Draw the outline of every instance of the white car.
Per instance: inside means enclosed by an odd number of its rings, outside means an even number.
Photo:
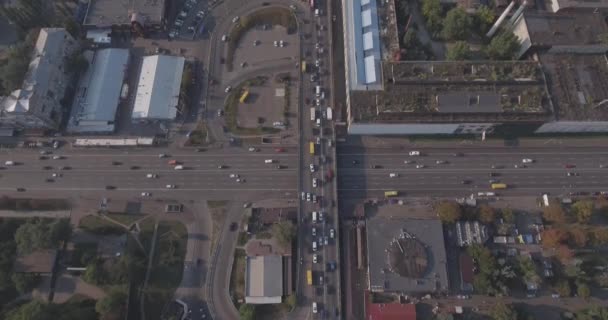
[[[166,158],[167,156],[167,154],[162,153],[158,155],[158,158]]]
[[[313,188],[317,188],[318,186],[318,182],[316,178],[313,178],[312,180],[312,184]]]
[[[421,164],[419,164],[415,166],[417,167],[415,168],[420,169],[425,168],[425,165]]]
[[[258,149],[254,147],[251,147],[247,150],[250,152],[255,152],[260,151]]]
[[[280,40],[279,43],[279,47],[284,47],[285,46],[285,42],[282,40]]]
[[[305,192],[301,192],[301,199],[303,202],[306,198],[306,193]]]
[[[312,173],[316,172],[315,171],[315,166],[314,164],[310,164],[309,166],[311,174]]]
[[[158,175],[156,174],[149,173],[145,176],[150,179],[154,178],[158,178]]]
[[[310,202],[312,199],[311,195],[310,193],[306,193],[306,201]]]
[[[279,45],[278,41],[275,40],[273,43],[275,47],[278,47]]]
[[[239,176],[240,175],[236,174],[233,173],[228,176],[231,178],[239,178]]]
[[[317,254],[313,254],[313,259],[312,259],[315,264],[319,261],[318,260]]]
[[[232,87],[231,86],[227,86],[225,89],[225,93],[227,93],[231,91],[232,89]]]
[[[143,197],[150,197],[151,195],[151,193],[147,192],[142,192],[141,195]]]
[[[239,21],[240,17],[239,16],[235,16],[232,20],[233,23],[235,23]]]
[[[54,178],[58,177],[62,177],[62,174],[60,173],[53,173],[52,176]]]
[[[390,178],[394,178],[399,177],[399,174],[397,173],[390,173],[389,176]]]
[[[329,233],[331,239],[332,237],[332,240],[335,236],[335,230],[332,228]]]
[[[314,227],[313,226],[311,232],[313,237],[316,236],[316,228]]]
[[[413,164],[416,162],[412,160],[406,160],[405,159],[404,164]]]
[[[274,163],[274,160],[272,159],[267,159],[263,162],[265,162],[265,164],[270,164]]]
[[[411,156],[420,156],[420,151],[410,151],[409,154]]]
[[[313,194],[312,197],[312,201],[313,203],[317,203],[318,199],[317,201],[317,196]],[[320,219],[321,221],[321,218]]]
[[[528,158],[524,158],[523,160],[522,158],[522,163],[532,163],[535,161],[532,159]]]
[[[175,189],[176,187],[176,185],[168,184],[166,185],[166,189]]]
[[[63,156],[59,155],[54,155],[52,159],[57,160],[63,159]]]
[[[436,160],[436,164],[447,164],[447,162],[443,160]]]
[[[317,313],[318,311],[317,307],[317,303],[315,302],[313,302],[312,305],[312,311],[313,313]]]

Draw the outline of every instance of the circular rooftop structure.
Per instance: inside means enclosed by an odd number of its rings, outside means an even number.
[[[423,278],[430,265],[430,257],[423,243],[415,238],[411,237],[395,238],[389,245],[386,251],[387,255],[388,265],[391,271],[403,277],[412,278]]]

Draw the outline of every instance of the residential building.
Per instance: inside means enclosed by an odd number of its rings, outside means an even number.
[[[64,28],[42,28],[40,32],[32,53],[32,58],[22,87],[14,91],[0,103],[0,123],[5,127],[10,127],[16,129],[58,129],[63,113],[69,108],[64,102],[66,93],[71,81],[71,76],[66,71],[64,66],[66,58],[72,55],[78,48],[77,43]]]

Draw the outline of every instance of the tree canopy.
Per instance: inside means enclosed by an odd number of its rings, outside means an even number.
[[[32,219],[21,225],[15,232],[15,240],[18,250],[22,254],[29,253],[38,249],[52,248],[57,245],[59,241],[68,239],[71,233],[71,227],[67,219],[52,220],[48,219]]]
[[[492,24],[493,24],[496,17],[494,10],[485,5],[481,5],[475,13],[473,20],[476,28],[480,34],[486,34],[489,29]]]
[[[442,36],[447,40],[465,40],[470,35],[472,23],[471,24],[471,19],[467,13],[462,9],[458,7],[449,10],[443,22]]]
[[[239,311],[240,319],[243,320],[251,320],[255,319],[255,306],[250,304],[243,304],[239,307]]]
[[[455,61],[467,60],[470,56],[470,48],[468,44],[464,41],[458,41],[455,43],[450,47],[448,49],[446,53],[446,60]]]
[[[452,224],[459,220],[462,216],[462,210],[461,206],[457,203],[452,201],[443,201],[438,204],[436,210],[438,215],[441,221],[447,224]]]
[[[562,223],[566,222],[566,216],[564,210],[562,206],[558,204],[550,204],[550,205],[543,208],[543,212],[542,214],[544,219],[549,222],[556,223]]]
[[[430,32],[434,34],[438,33],[441,29],[442,25],[442,17],[441,19],[442,11],[441,4],[439,0],[423,0],[422,5],[422,13],[426,20],[426,24],[427,28]]]
[[[478,218],[481,222],[486,224],[490,224],[494,222],[496,216],[495,209],[490,206],[486,204],[481,204],[478,208]]]
[[[593,213],[594,207],[594,203],[590,200],[580,200],[578,201],[572,205],[572,208],[576,217],[577,221],[580,223],[588,223],[591,219]]]
[[[491,316],[493,320],[518,320],[518,315],[517,311],[511,306],[500,302],[495,304],[492,308],[490,312],[490,316]]]
[[[100,300],[98,300],[95,306],[95,310],[100,314],[102,318],[121,318],[123,313],[125,312],[125,308],[127,301],[127,295],[122,289],[116,288],[112,288],[106,296]]]
[[[285,248],[290,248],[292,242],[296,234],[296,229],[294,225],[289,221],[282,221],[277,223],[272,226],[272,233],[279,243],[279,244]]]
[[[493,60],[512,60],[516,58],[515,56],[520,48],[520,43],[518,39],[512,32],[508,31],[502,31],[493,37],[489,44],[485,49],[485,51],[488,57]]]

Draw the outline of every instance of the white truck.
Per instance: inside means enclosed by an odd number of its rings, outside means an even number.
[[[333,116],[332,109],[331,107],[327,107],[326,116],[327,120],[332,120]]]
[[[310,112],[311,115],[310,116],[311,121],[315,121],[316,117],[316,111],[314,107],[311,107]]]

